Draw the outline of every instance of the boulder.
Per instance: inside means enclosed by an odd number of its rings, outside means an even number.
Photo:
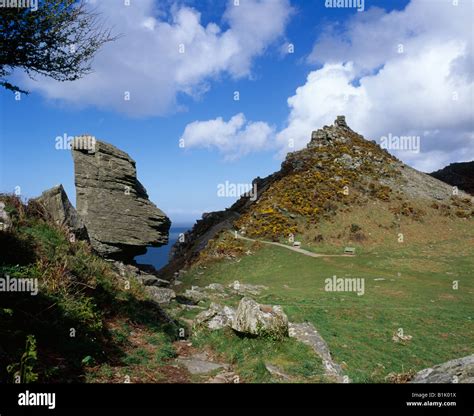
[[[221,284],[217,283],[212,283],[205,287],[206,290],[209,290],[219,292],[223,292],[225,291],[225,287]]]
[[[141,265],[137,266],[130,264],[125,264],[119,261],[113,261],[112,264],[115,270],[124,278],[128,277],[132,277],[145,286],[149,286],[166,287],[170,286],[170,281],[162,279],[151,273],[156,272],[152,266],[147,266],[143,269],[151,271],[149,273],[143,270]]]
[[[176,297],[176,293],[171,289],[166,288],[162,288],[155,286],[145,286],[145,290],[150,296],[153,301],[159,304],[166,304]]]
[[[334,123],[335,126],[344,128],[348,128],[345,118],[346,117],[342,115],[338,115]]]
[[[204,300],[208,297],[206,293],[202,292],[200,288],[198,286],[194,286],[190,289],[186,289],[184,293],[184,297],[190,300],[195,303],[199,303],[199,302]]]
[[[474,354],[461,358],[452,360],[436,366],[422,370],[416,374],[414,378],[409,382],[414,383],[474,383]]]
[[[190,356],[178,357],[176,361],[180,364],[186,367],[188,371],[192,374],[198,375],[207,374],[215,371],[219,369],[224,369],[226,370],[230,367],[229,364],[223,363],[219,363],[212,361],[207,352],[203,352],[201,353],[196,353]]]
[[[236,280],[227,286],[231,289],[237,294],[258,296],[261,292],[261,291],[266,290],[269,288],[267,286],[261,285],[244,284]]]
[[[40,205],[53,221],[59,225],[65,226],[79,239],[87,239],[88,237],[86,228],[84,223],[77,213],[76,210],[71,203],[62,185],[58,185],[43,192],[41,196],[32,200]]]
[[[278,339],[288,336],[288,318],[280,306],[261,305],[252,299],[247,297],[243,297],[238,306],[235,317],[232,324],[232,328],[236,331],[243,334],[250,335],[268,337]]]
[[[209,309],[198,314],[195,318],[193,327],[196,329],[203,328],[203,327],[208,328],[212,330],[216,330],[221,329],[225,327],[231,326],[235,315],[235,310],[227,306],[222,306],[216,303],[212,303]]]
[[[166,280],[161,279],[153,275],[142,273],[141,274],[137,276],[137,280],[141,282],[144,286],[168,287],[170,284],[170,282]]]
[[[158,247],[167,244],[170,221],[167,216],[148,199],[148,195],[144,187],[137,179],[135,161],[126,153],[107,143],[93,139],[94,146],[90,148],[84,148],[83,144],[88,136],[81,136],[75,138],[72,144],[72,152],[75,168],[75,179],[77,203],[77,210],[86,225],[91,243],[96,252],[105,257],[127,261],[138,255],[145,253],[148,246]]]

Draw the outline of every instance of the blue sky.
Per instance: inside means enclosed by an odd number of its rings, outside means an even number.
[[[288,150],[287,138],[294,138],[295,148],[303,147],[313,130],[333,121],[338,113],[346,114],[350,126],[376,140],[384,134],[417,134],[423,137],[421,154],[396,154],[403,160],[419,169],[432,170],[452,161],[473,159],[472,117],[454,109],[446,115],[446,106],[461,105],[472,113],[472,81],[465,64],[472,52],[469,1],[467,17],[455,29],[449,21],[467,13],[451,7],[451,0],[413,1],[410,9],[408,0],[365,0],[363,13],[351,8],[325,8],[325,1],[239,0],[246,12],[232,15],[235,5],[222,1],[155,2],[143,0],[139,10],[120,10],[121,1],[106,0],[100,4],[104,18],[125,36],[99,53],[92,65],[97,74],[73,83],[61,83],[39,77],[33,82],[17,71],[13,79],[32,91],[18,101],[10,91],[1,91],[0,191],[11,193],[18,185],[24,198],[36,196],[51,186],[62,183],[74,204],[75,200],[73,164],[70,151],[55,149],[56,137],[89,133],[129,153],[137,162],[138,176],[154,202],[177,223],[191,223],[204,212],[229,207],[236,199],[217,197],[217,187],[221,182],[248,183],[256,176],[265,176],[279,169],[281,158]],[[446,73],[407,77],[405,72],[413,68],[434,67],[438,59],[450,62],[448,89],[441,93],[436,86]],[[198,55],[185,54],[182,62],[165,53],[170,42],[176,42],[182,36],[189,51],[195,50]],[[131,101],[125,103],[121,97],[130,84]],[[400,43],[406,48],[402,57],[394,52]],[[436,29],[428,20],[434,16],[440,17]],[[350,98],[342,102],[333,96],[342,93]],[[294,53],[287,53],[287,43],[294,43]],[[185,149],[178,147],[179,138],[185,138]],[[205,48],[211,49],[210,55],[200,59]],[[405,87],[396,86],[397,82],[414,83]],[[128,25],[123,23],[123,13],[128,13]],[[240,101],[234,101],[234,91],[239,91]],[[391,86],[386,96],[381,85]],[[385,113],[380,117],[376,109],[380,106]],[[238,114],[236,124],[228,122]],[[450,92],[458,94],[454,103]],[[235,53],[226,52],[235,45]],[[411,106],[420,110],[418,117]],[[143,21],[146,28],[137,29]],[[191,26],[196,32],[186,33]],[[216,24],[220,31],[208,24]]]

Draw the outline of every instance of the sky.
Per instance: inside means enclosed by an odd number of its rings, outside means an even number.
[[[312,131],[332,123],[337,115],[345,115],[349,126],[369,139],[381,142],[384,138],[405,136],[419,140],[416,147],[397,149],[395,140],[389,151],[409,165],[426,172],[434,171],[450,163],[474,160],[473,105],[473,0],[184,0],[88,0],[118,39],[103,46],[92,62],[92,73],[77,81],[60,82],[41,76],[31,79],[19,69],[9,79],[31,92],[19,97],[6,90],[0,90],[0,192],[16,192],[28,199],[57,184],[63,184],[70,199],[75,204],[74,171],[69,149],[57,149],[58,138],[90,134],[127,152],[136,161],[138,177],[146,188],[151,200],[169,216],[175,225],[190,224],[207,212],[224,209],[237,199],[231,192],[223,196],[218,190],[221,184],[249,184],[257,176],[263,177],[277,170],[287,152],[303,148],[310,139]]]

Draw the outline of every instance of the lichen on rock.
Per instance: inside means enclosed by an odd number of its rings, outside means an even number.
[[[277,339],[281,339],[288,336],[288,319],[281,306],[260,305],[251,298],[243,297],[239,304],[231,327],[236,331],[243,334]]]

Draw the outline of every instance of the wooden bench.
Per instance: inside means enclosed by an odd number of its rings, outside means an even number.
[[[344,250],[344,254],[355,255],[355,251],[357,250],[353,247],[346,247]]]

